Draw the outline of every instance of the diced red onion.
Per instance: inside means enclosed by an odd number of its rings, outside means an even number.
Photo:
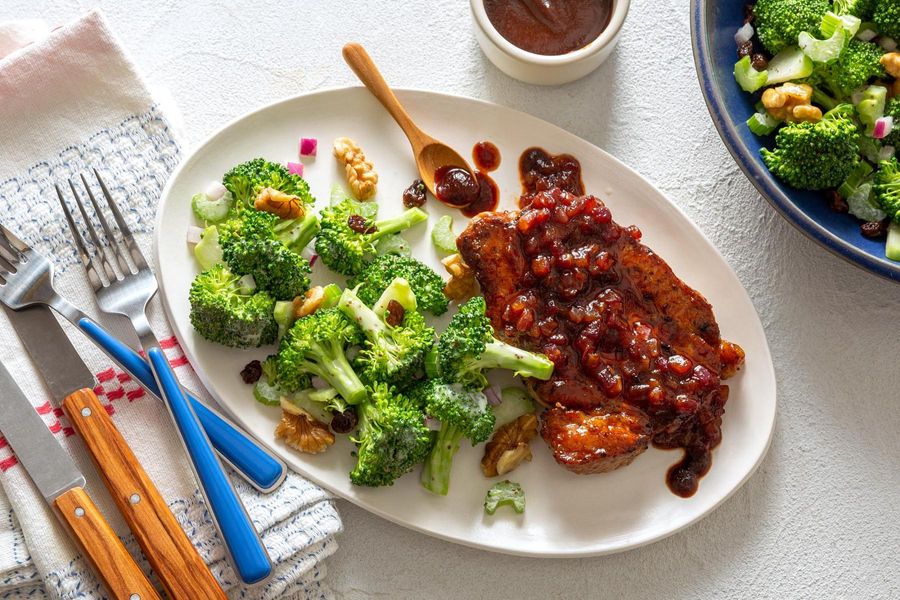
[[[213,201],[219,200],[225,193],[227,191],[225,187],[221,182],[217,181],[213,181],[208,184],[204,192],[209,199]]]
[[[895,147],[891,145],[887,145],[880,148],[878,156],[879,160],[890,160],[894,156],[895,152]]]
[[[195,226],[189,226],[187,230],[187,244],[196,244],[200,242],[202,237],[203,228]]]
[[[872,137],[876,139],[881,139],[890,134],[893,128],[893,116],[885,116],[879,118],[875,121],[873,135]]]
[[[287,167],[290,174],[298,175],[302,177],[303,176],[304,166],[302,163],[294,162],[288,162]]]
[[[738,29],[734,37],[736,43],[740,46],[746,42],[751,40],[754,34],[754,29],[750,23],[748,22]]]
[[[492,385],[484,390],[484,394],[487,399],[488,403],[492,406],[496,406],[500,404],[502,400],[499,387]]]
[[[877,36],[876,32],[870,29],[866,29],[858,32],[855,37],[863,41],[869,42],[873,40]]]
[[[439,431],[441,428],[441,421],[431,416],[427,415],[425,417],[425,424],[428,429],[432,431]]]
[[[317,150],[317,138],[305,138],[301,137],[299,141],[299,152],[300,156],[316,156]]]
[[[312,387],[318,390],[324,389],[330,387],[330,386],[326,380],[318,376],[313,376],[311,379],[311,383]]]
[[[302,249],[300,253],[302,257],[306,259],[312,264],[318,257],[318,256],[315,252],[313,245],[308,245]]]
[[[892,52],[896,50],[898,46],[897,42],[892,38],[884,36],[879,39],[878,43],[885,51]]]

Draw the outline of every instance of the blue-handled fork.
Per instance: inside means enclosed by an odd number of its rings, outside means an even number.
[[[209,409],[196,403],[183,391],[154,335],[144,312],[147,302],[156,292],[156,282],[122,216],[101,180],[102,191],[113,213],[121,238],[119,242],[105,219],[101,221],[106,245],[102,243],[73,185],[69,183],[85,221],[85,226],[94,244],[94,251],[90,252],[73,219],[61,191],[57,189],[81,259],[91,284],[105,309],[120,308],[115,311],[130,317],[150,363],[149,367],[138,355],[119,342],[120,364],[133,367],[132,374],[139,379],[149,370],[153,373],[146,386],[160,391],[183,441],[202,492],[237,573],[243,582],[254,583],[265,579],[272,573],[272,565],[265,548],[214,452],[198,417],[217,417]],[[60,296],[53,288],[51,263],[4,228],[0,225],[0,300],[14,310],[37,304],[49,306],[103,346],[113,343],[114,339],[76,307]],[[221,420],[210,429],[220,434],[230,424]],[[99,221],[103,217],[95,198],[91,197]],[[133,262],[129,265],[123,247]]]

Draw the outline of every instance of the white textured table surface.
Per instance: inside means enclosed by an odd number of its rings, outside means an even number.
[[[339,501],[346,528],[338,554],[328,562],[332,584],[340,597],[497,598],[900,597],[900,400],[897,357],[900,352],[900,286],[873,277],[827,253],[792,228],[763,201],[735,166],[714,130],[702,99],[692,64],[687,0],[634,0],[617,53],[594,75],[558,89],[533,87],[508,79],[484,59],[473,37],[467,0],[254,2],[255,8],[237,8],[225,0],[175,1],[2,0],[0,18],[43,17],[56,25],[99,3],[149,81],[169,88],[183,113],[189,145],[241,113],[282,96],[355,82],[340,58],[340,45],[353,39],[365,43],[393,85],[425,88],[482,98],[530,112],[582,136],[636,168],[681,206],[723,253],[753,297],[771,344],[779,385],[779,415],[772,448],[758,473],[717,511],[698,524],[660,543],[613,557],[562,561],[513,558],[464,548],[416,534]]]

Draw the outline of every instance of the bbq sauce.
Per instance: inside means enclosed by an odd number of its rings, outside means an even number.
[[[597,38],[609,24],[612,12],[612,0],[484,0],[484,8],[491,23],[501,36],[517,47],[535,54],[546,55],[562,55],[582,48]]]
[[[523,190],[519,205],[524,206],[530,196],[536,192],[558,188],[577,196],[584,195],[584,187],[581,174],[581,165],[576,158],[568,154],[552,155],[540,147],[532,147],[525,150],[522,154],[519,161],[519,172]]]
[[[488,173],[498,167],[501,159],[499,149],[490,141],[480,141],[473,147],[473,161],[476,167],[474,176],[466,170],[458,167],[446,166],[437,169],[435,173],[435,190],[437,199],[450,206],[461,210],[465,216],[472,217],[482,212],[496,210],[499,198],[499,188]]]
[[[531,259],[529,272],[524,274],[520,298],[533,298],[536,306],[549,307],[552,301],[556,326],[547,340],[551,344],[540,349],[557,364],[557,371],[571,370],[573,380],[588,377],[585,384],[604,391],[605,396],[644,412],[650,419],[653,446],[663,449],[683,449],[684,457],[667,471],[666,483],[675,496],[692,497],[712,463],[712,450],[721,442],[721,418],[730,388],[720,384],[719,373],[703,364],[716,364],[721,355],[695,356],[696,364],[665,343],[676,336],[663,312],[636,288],[620,263],[625,248],[639,242],[641,235],[636,227],[621,227],[612,220],[611,213],[599,199],[585,195],[579,160],[568,154],[552,155],[539,147],[525,149],[519,160],[519,172],[523,190],[518,225],[526,255]],[[511,322],[500,326],[509,337],[515,337],[523,323],[514,306],[507,306]],[[573,232],[555,220],[559,208],[566,210],[567,219],[586,219],[584,227]],[[584,321],[592,306],[602,295],[606,311],[598,321]],[[562,403],[568,408],[590,410],[587,400],[574,393]],[[589,368],[592,360],[609,365],[609,377]],[[626,371],[651,375],[647,381],[635,382],[623,375]],[[577,247],[578,251],[553,257],[556,245]],[[661,348],[653,363],[642,364],[654,346]],[[640,355],[640,360],[622,352],[623,346]],[[534,312],[534,319],[542,319],[552,311]],[[611,336],[595,335],[594,328]]]

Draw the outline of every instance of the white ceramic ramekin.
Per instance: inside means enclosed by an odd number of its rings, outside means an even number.
[[[617,42],[630,5],[630,0],[613,0],[613,9],[609,24],[599,36],[585,47],[566,54],[549,56],[528,52],[516,46],[504,38],[494,27],[487,16],[483,0],[470,0],[471,10],[474,18],[476,38],[484,53],[492,63],[509,76],[527,83],[542,85],[556,85],[571,82],[584,76],[596,69],[610,56]]]

